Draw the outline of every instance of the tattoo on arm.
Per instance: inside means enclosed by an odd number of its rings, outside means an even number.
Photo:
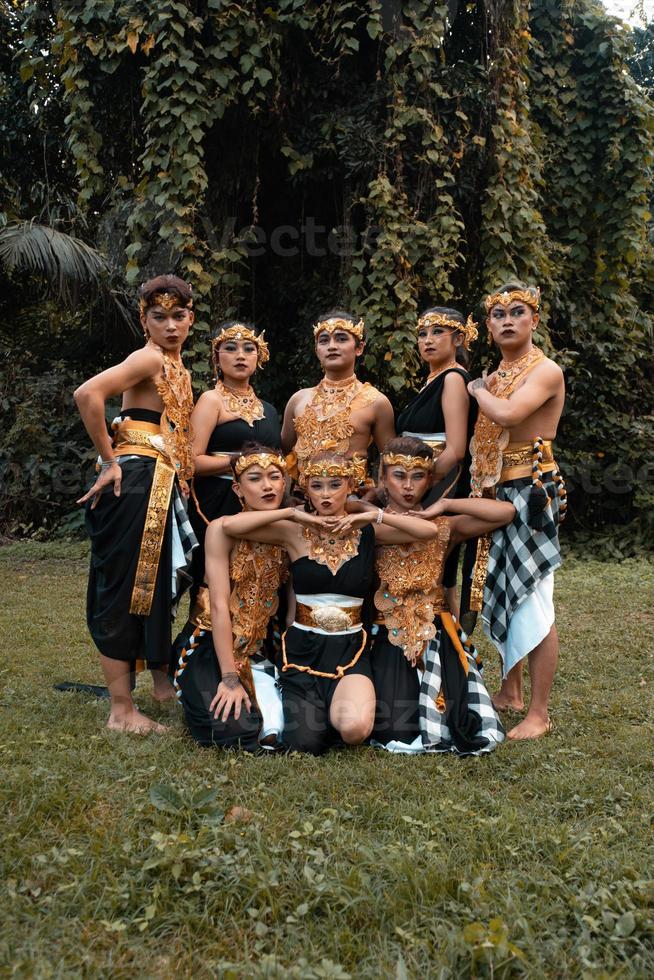
[[[475,379],[471,383],[471,390],[477,390],[481,388],[486,388],[486,379],[484,377]]]
[[[227,672],[222,677],[222,681],[229,690],[235,690],[240,684],[239,676],[237,672]]]

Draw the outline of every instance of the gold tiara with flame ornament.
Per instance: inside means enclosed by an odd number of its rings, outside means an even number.
[[[143,297],[139,301],[140,312],[144,314],[146,310],[153,306],[160,306],[168,312],[177,307],[184,309],[191,309],[193,305],[192,298],[185,302],[176,292],[167,292],[160,293],[154,293],[149,300]]]
[[[515,302],[521,302],[527,305],[536,312],[539,312],[541,293],[539,287],[529,287],[525,289],[517,289],[500,293],[488,294],[484,301],[485,309],[488,315],[494,306],[499,305],[506,307]]]
[[[344,459],[338,461],[330,460],[318,460],[308,462],[303,468],[301,474],[301,483],[306,484],[310,478],[343,478],[348,479],[358,475],[358,469],[351,459]]]
[[[365,324],[362,318],[356,323],[344,318],[334,317],[320,321],[313,326],[314,337],[316,340],[320,333],[325,332],[331,334],[340,329],[353,335],[359,343],[363,341]]]
[[[431,473],[435,461],[431,457],[415,456],[400,454],[384,453],[381,458],[384,466],[398,466],[408,470],[418,469]]]
[[[251,329],[242,324],[236,324],[222,330],[212,341],[212,351],[217,354],[218,349],[223,342],[230,340],[243,340],[253,342],[257,347],[257,362],[260,367],[268,362],[270,356],[268,345],[264,338],[265,330],[259,334],[255,334]]]
[[[256,465],[265,470],[273,467],[279,469],[282,473],[286,473],[286,463],[284,457],[277,454],[269,453],[256,453],[252,454],[239,456],[234,466],[235,476],[239,476],[247,469]]]
[[[469,350],[472,343],[478,338],[478,324],[474,322],[470,314],[465,324],[443,313],[432,311],[424,314],[419,318],[417,328],[418,330],[435,326],[443,326],[460,332],[464,334],[464,347]]]

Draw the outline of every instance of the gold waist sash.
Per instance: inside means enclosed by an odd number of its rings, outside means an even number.
[[[296,607],[295,622],[309,628],[317,628],[327,632],[338,632],[354,628],[362,625],[361,614],[361,605],[352,607],[345,607],[334,605],[311,606],[298,602]]]
[[[113,439],[115,456],[128,455],[139,455],[154,458],[160,457],[165,452],[163,438],[158,424],[141,421],[135,421],[129,418],[115,425]]]
[[[150,614],[159,568],[161,552],[176,471],[166,455],[160,425],[143,421],[135,421],[129,418],[115,424],[113,438],[115,456],[130,455],[145,456],[156,460],[142,535],[137,566],[130,604],[130,614],[145,616]]]
[[[502,453],[502,468],[498,483],[503,483],[516,479],[532,476],[534,457],[534,441],[522,443],[509,443]],[[542,444],[542,459],[539,465],[540,471],[544,473],[552,472],[556,467],[553,454],[552,441],[544,440]]]

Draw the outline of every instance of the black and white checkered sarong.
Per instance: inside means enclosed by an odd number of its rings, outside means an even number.
[[[532,486],[532,478],[526,477],[497,486],[496,499],[510,501],[516,508],[516,516],[511,523],[493,532],[488,563],[488,573],[485,585],[482,617],[486,630],[495,642],[501,644],[506,642],[511,614],[536,587],[539,581],[561,565],[558,531],[559,517],[559,498],[553,481],[544,477],[543,484],[553,498],[545,511],[545,522],[542,530],[534,530],[528,523],[528,503]]]
[[[180,599],[191,583],[191,578],[188,572],[193,549],[198,546],[198,542],[190,522],[184,500],[176,483],[173,487],[173,520],[176,522],[186,563],[186,568],[176,568],[176,586],[173,598],[173,617]]]
[[[430,643],[425,658],[425,668],[422,678],[419,699],[419,725],[424,748],[426,752],[462,754],[455,745],[444,713],[438,711],[436,703],[442,684],[440,650],[441,628]],[[474,658],[466,650],[469,669],[467,679],[468,709],[480,715],[481,725],[478,735],[487,740],[487,744],[475,752],[466,754],[488,754],[505,740],[505,731],[493,705]]]

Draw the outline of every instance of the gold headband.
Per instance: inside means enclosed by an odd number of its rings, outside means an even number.
[[[342,462],[324,461],[309,462],[302,470],[300,483],[306,484],[309,479],[314,477],[325,478],[352,478],[355,474],[356,470],[351,461],[344,458]]]
[[[243,455],[239,456],[235,464],[234,468],[236,476],[240,476],[245,470],[255,465],[259,466],[265,470],[274,467],[278,469],[284,474],[286,471],[286,463],[284,458],[280,455],[269,453],[255,453],[257,454]]]
[[[314,325],[313,329],[314,333],[314,339],[318,337],[320,333],[325,332],[332,334],[337,330],[342,330],[351,334],[361,343],[364,338],[364,320],[360,319],[357,323],[341,318],[329,318],[329,319],[321,321]]]
[[[417,328],[419,330],[426,327],[437,326],[444,326],[460,332],[464,334],[464,347],[469,350],[472,343],[478,338],[478,325],[473,320],[470,314],[465,324],[448,316],[448,315],[436,312],[428,312],[419,318]]]
[[[506,307],[515,302],[521,302],[527,305],[537,313],[539,309],[541,292],[539,287],[529,287],[526,289],[520,289],[487,295],[484,301],[486,312],[489,313],[494,306],[499,305]]]
[[[432,471],[434,463],[433,458],[429,458],[421,456],[414,456],[401,454],[385,453],[382,456],[382,463],[386,466],[401,466],[407,470],[420,469],[428,472]]]
[[[153,294],[149,300],[145,298],[141,298],[139,302],[140,312],[144,313],[149,307],[157,305],[161,306],[164,310],[169,311],[177,307],[189,309],[193,307],[193,301],[191,298],[185,303],[181,297],[175,293],[164,292]]]
[[[260,367],[268,362],[270,356],[268,345],[264,338],[265,330],[258,335],[254,333],[251,329],[241,324],[236,324],[228,328],[222,330],[212,341],[212,349],[215,354],[222,343],[228,340],[245,340],[250,341],[257,346],[257,362]]]

